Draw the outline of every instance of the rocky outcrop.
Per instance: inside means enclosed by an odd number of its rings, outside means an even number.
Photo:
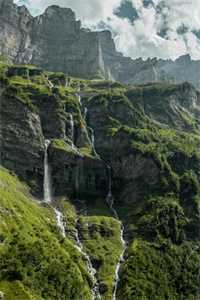
[[[1,32],[0,37],[0,53],[15,63],[25,63],[34,64],[48,70],[59,71],[63,71],[67,74],[85,77],[103,76],[104,68],[103,63],[100,58],[100,49],[98,33],[87,30],[81,29],[81,25],[80,21],[76,21],[75,14],[71,9],[54,6],[47,8],[44,14],[38,17],[33,18],[25,7],[17,7],[12,0],[6,1],[2,0],[0,14],[1,18],[0,25]]]
[[[60,82],[61,75],[52,74],[55,86],[49,85],[49,80],[47,74],[36,68],[23,66],[10,66],[5,71],[5,78],[1,80],[0,95],[0,127],[1,131],[0,140],[0,164],[13,171],[30,185],[34,193],[41,197],[43,196],[44,159],[45,142],[46,138],[52,142],[48,152],[52,175],[53,195],[58,196],[67,195],[76,197],[80,194],[90,196],[105,196],[105,192],[103,188],[106,184],[107,178],[105,163],[93,152],[89,131],[82,115],[79,101],[76,92],[76,88],[71,94],[67,90],[63,93],[63,88],[64,73]]]
[[[198,127],[198,122],[200,115],[200,96],[199,91],[194,88],[194,86],[186,82],[178,85],[174,84],[166,84],[165,86],[161,84],[147,84],[142,87],[130,89],[127,93],[128,98],[134,103],[136,101],[140,107],[144,110],[145,114],[149,116],[156,123],[163,127],[169,127],[177,129],[190,130]]]
[[[13,171],[30,184],[37,192],[41,192],[42,187],[41,183],[43,175],[43,163],[44,141],[40,119],[38,115],[11,94],[8,91],[5,87],[1,87],[2,91],[0,98],[1,131],[0,142],[1,160],[1,164],[7,168]]]
[[[193,83],[196,88],[200,88],[200,62],[191,60],[190,56],[182,56],[175,61],[167,60],[148,59],[145,61],[140,58],[135,60],[124,56],[116,50],[115,44],[110,31],[95,32],[82,28],[80,21],[76,20],[75,12],[68,8],[61,8],[55,5],[48,7],[43,15],[33,18],[25,6],[19,7],[13,3],[13,0],[0,0],[0,55],[7,57],[11,62],[20,63],[34,64],[47,70],[56,71],[61,71],[69,75],[86,78],[102,78],[120,81],[129,84],[139,84],[143,83],[163,81],[179,83],[185,81]]]
[[[50,148],[49,154],[49,158],[51,166],[51,170],[53,185],[53,194],[56,196],[61,196],[66,194],[76,198],[83,197],[98,197],[100,196],[105,197],[105,192],[104,188],[106,185],[107,179],[106,168],[104,163],[98,158],[81,154],[78,149],[74,148],[69,144],[59,141],[62,143],[62,147],[57,145],[60,142],[55,140],[52,144]]]

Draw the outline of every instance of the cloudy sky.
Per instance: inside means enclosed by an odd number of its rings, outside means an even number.
[[[83,25],[93,28],[108,28],[112,31],[118,50],[125,54],[134,58],[141,57],[145,58],[150,57],[170,58],[174,59],[182,55],[189,53],[193,59],[200,59],[200,0],[14,0],[18,4],[22,4],[26,3],[32,14],[36,15],[42,13],[47,6],[52,4],[56,4],[61,6],[70,7],[76,12],[77,18],[81,19]]]

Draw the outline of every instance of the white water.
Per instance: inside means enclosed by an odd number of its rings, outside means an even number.
[[[27,79],[30,83],[31,80],[30,79],[30,73],[28,68],[27,71]]]
[[[124,236],[124,229],[123,225],[122,225],[120,237],[121,238],[121,242],[123,246],[123,250],[116,268],[115,273],[115,284],[113,293],[112,300],[116,300],[116,296],[119,282],[120,281],[119,274],[122,263],[124,263],[125,259],[124,260],[124,256],[126,249],[126,243],[123,236]]]
[[[65,225],[63,219],[63,215],[58,209],[54,208],[54,211],[56,215],[57,225],[60,230],[61,233],[63,237],[66,237],[65,229]]]
[[[82,103],[80,94],[77,94],[79,103],[82,107]]]
[[[85,122],[87,120],[88,108],[86,107],[84,107],[84,116]]]
[[[74,123],[73,114],[70,113],[69,115],[70,119],[70,123],[71,137],[72,143],[74,143]]]
[[[77,244],[77,248],[83,255],[86,258],[88,271],[93,281],[92,296],[92,300],[101,300],[101,298],[99,290],[99,286],[98,282],[96,278],[96,271],[93,267],[90,258],[87,254],[83,249],[83,246],[79,238],[78,231],[76,228],[75,235]],[[44,202],[49,204],[52,202],[51,187],[51,176],[50,167],[48,161],[48,149],[51,142],[50,140],[45,140],[45,144],[44,163],[44,184],[43,182],[44,190]],[[57,225],[60,230],[63,237],[66,237],[65,228],[65,224],[63,220],[63,215],[58,209],[54,208],[54,211],[56,215]]]
[[[89,129],[91,130],[91,143],[92,149],[94,153],[95,156],[98,156],[95,146],[95,136],[93,128],[90,127]]]
[[[108,80],[114,82],[115,80],[111,73],[110,69],[108,67],[107,72],[107,74]]]
[[[124,261],[124,256],[126,249],[126,243],[124,239],[124,228],[123,224],[121,229],[120,236],[120,237],[123,248],[123,250],[120,256],[119,262],[118,263],[116,267],[115,274],[115,284],[113,292],[112,300],[116,300],[116,296],[119,282],[120,281],[119,274],[121,266]],[[119,216],[118,216],[117,212],[114,207],[114,198],[112,192],[112,179],[111,168],[108,164],[107,166],[108,174],[108,193],[106,198],[107,204],[108,202],[109,207],[115,218],[119,220]]]
[[[47,80],[47,81],[49,85],[49,86],[51,90],[54,86],[52,82],[48,79]]]
[[[77,246],[77,248],[85,258],[87,262],[87,265],[88,271],[91,277],[93,282],[92,295],[92,300],[101,300],[100,292],[99,291],[99,286],[98,282],[96,278],[96,274],[97,272],[93,266],[90,258],[86,252],[84,252],[82,243],[81,242],[79,236],[78,231],[76,228],[75,235]]]
[[[78,101],[80,105],[81,107],[82,105],[82,104],[80,92],[81,88],[80,90],[80,85],[78,85],[77,88],[77,95],[76,93],[78,100]]]
[[[45,140],[45,145],[44,164],[44,181],[43,185],[44,189],[44,202],[50,204],[52,201],[51,182],[51,172],[48,160],[48,149],[51,142],[50,140]],[[66,237],[65,230],[65,225],[63,221],[63,216],[61,212],[58,209],[54,208],[53,208],[56,215],[57,225],[60,230],[63,237]]]
[[[51,176],[50,169],[48,161],[48,149],[51,142],[50,140],[45,140],[45,145],[44,162],[44,180],[43,184],[44,196],[44,202],[49,203],[51,202]]]
[[[158,76],[159,78],[158,73],[154,65],[153,66],[154,80],[156,82],[160,81],[158,79]]]
[[[69,115],[70,121],[69,119],[70,124],[71,138],[71,145],[73,150],[75,150],[76,146],[75,148],[74,141],[74,126],[75,128],[74,124],[74,120],[73,115],[71,112]]]
[[[65,88],[67,88],[69,85],[69,80],[70,79],[66,78]]]

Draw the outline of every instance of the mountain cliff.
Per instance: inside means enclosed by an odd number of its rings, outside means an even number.
[[[33,64],[50,71],[61,71],[69,75],[84,78],[101,78],[119,81],[130,84],[146,83],[151,82],[164,81],[178,83],[185,81],[191,82],[196,88],[200,87],[199,77],[200,75],[200,62],[191,60],[189,56],[185,56],[181,57],[175,61],[166,60],[149,59],[145,61],[138,59],[134,60],[124,56],[116,50],[115,44],[109,31],[94,32],[87,29],[82,28],[80,21],[77,21],[74,12],[68,8],[61,8],[55,5],[47,8],[43,14],[33,18],[25,6],[19,7],[13,3],[13,0],[0,0],[0,54],[15,63],[23,63]]]
[[[198,300],[200,296],[199,280],[200,260],[200,210],[199,201],[200,147],[199,128],[200,94],[190,83],[151,83],[143,85],[129,86],[116,82],[101,80],[77,79],[64,74],[46,71],[32,65],[13,65],[2,61],[0,65],[0,104],[1,124],[0,146],[1,158],[0,185],[1,192],[0,213],[1,218],[0,229],[1,260],[0,265],[0,289],[3,299],[10,300],[34,299],[39,300],[66,299],[91,299],[94,292],[93,279],[88,260],[95,270],[96,289],[103,300],[117,299],[192,299]],[[51,175],[52,203],[44,203],[45,159],[47,154]]]

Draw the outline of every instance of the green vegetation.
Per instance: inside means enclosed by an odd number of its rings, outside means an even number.
[[[187,242],[180,246],[175,246],[170,244],[166,241],[161,244],[151,244],[143,240],[137,239],[130,245],[127,255],[127,260],[122,269],[121,279],[119,284],[118,299],[125,299],[130,300],[134,299],[139,300],[139,299],[146,300],[152,299],[159,300],[163,299],[174,300],[179,300],[183,299],[192,300],[198,300],[200,296],[199,278],[200,274],[200,262],[199,243]]]
[[[17,286],[16,293],[21,295],[28,294],[27,299],[34,299],[38,300],[43,299],[90,299],[90,291],[89,287],[90,281],[83,258],[73,245],[68,239],[63,240],[58,232],[53,211],[50,207],[43,207],[38,203],[30,198],[27,188],[23,185],[19,183],[18,179],[9,174],[6,170],[1,169],[0,174],[0,209],[1,219],[0,230],[1,242],[0,253],[1,257],[0,264],[0,285],[2,292],[7,293],[9,284],[13,283]],[[5,299],[12,300],[19,299],[18,296],[13,296],[11,289]]]
[[[79,224],[80,227],[80,231],[84,247],[91,258],[92,262],[97,270],[98,272],[98,278],[102,292],[102,300],[109,300],[112,298],[112,294],[114,286],[115,270],[120,256],[122,252],[122,246],[120,238],[120,230],[121,224],[116,220],[112,218],[108,217],[94,216],[89,217],[81,217]]]
[[[56,139],[52,142],[51,146],[57,150],[58,150],[68,153],[75,153],[75,152],[72,147],[71,145],[67,144],[64,140],[60,139]]]
[[[163,300],[200,300],[199,280],[200,260],[199,226],[200,222],[200,170],[199,103],[190,103],[194,91],[192,86],[186,83],[177,85],[166,83],[149,84],[132,87],[103,80],[83,80],[79,78],[68,78],[62,73],[45,72],[33,66],[10,66],[4,62],[0,62],[0,79],[4,86],[4,94],[6,101],[17,101],[39,115],[45,138],[50,138],[49,159],[52,170],[53,191],[56,196],[53,204],[62,211],[66,228],[67,239],[62,238],[57,227],[52,207],[40,204],[32,199],[26,187],[4,169],[0,173],[0,215],[2,219],[0,223],[0,290],[5,293],[6,300],[44,300],[42,299],[90,300],[91,279],[88,273],[85,259],[75,246],[77,227],[85,250],[89,255],[96,269],[103,300],[110,300],[112,295],[115,271],[122,249],[120,238],[120,222],[111,217],[105,199],[108,188],[108,175],[106,171],[106,164],[111,165],[112,189],[115,200],[115,207],[125,226],[125,234],[129,242],[125,260],[120,273],[121,278],[118,290],[118,299]],[[95,131],[95,147],[100,157],[95,156],[90,142],[91,128]],[[76,147],[72,148],[70,121],[71,113],[74,121],[73,141]],[[82,105],[78,102],[77,91],[79,85],[83,94]],[[42,168],[32,176],[39,176],[42,185]],[[66,86],[66,79],[70,79],[70,85]],[[88,112],[85,116],[85,106]]]

